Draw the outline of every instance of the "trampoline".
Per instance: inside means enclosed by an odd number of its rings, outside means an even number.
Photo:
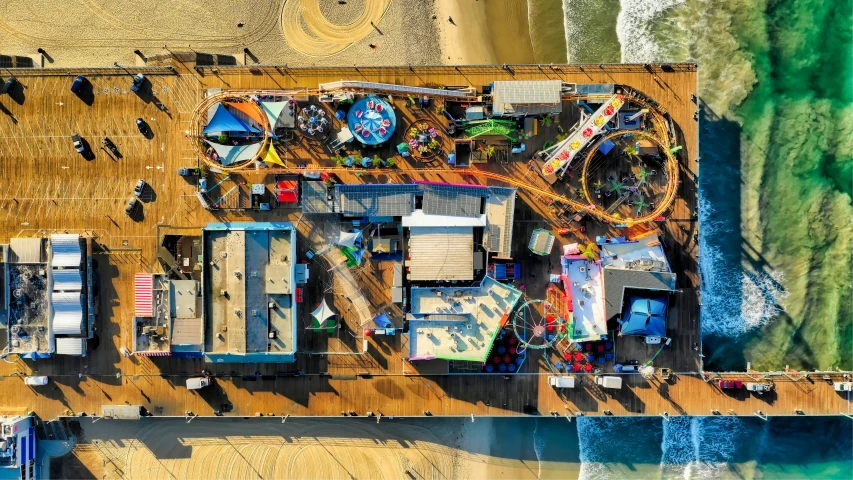
[[[396,116],[394,110],[387,101],[375,96],[370,95],[362,98],[357,101],[350,107],[347,119],[349,128],[360,142],[366,145],[377,145],[388,141],[393,134],[396,126]]]

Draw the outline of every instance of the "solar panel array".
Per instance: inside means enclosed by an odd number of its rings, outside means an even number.
[[[482,209],[482,198],[490,196],[489,188],[481,188],[445,185],[424,185],[423,211],[427,214],[469,217],[477,217],[484,213]]]
[[[404,216],[411,215],[415,208],[414,201],[415,195],[420,192],[420,186],[412,184],[404,184],[400,185],[339,185],[335,187],[335,203],[336,211],[346,216]]]

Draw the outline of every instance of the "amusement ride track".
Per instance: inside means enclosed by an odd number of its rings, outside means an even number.
[[[522,180],[491,172],[470,168],[461,169],[435,168],[395,168],[397,172],[409,175],[433,173],[452,173],[501,182],[565,204],[580,214],[589,214],[600,220],[618,224],[633,225],[652,221],[661,216],[674,202],[678,185],[679,169],[678,162],[670,151],[670,143],[665,120],[656,110],[641,99],[630,96],[627,100],[649,109],[656,134],[649,132],[629,131],[637,137],[655,142],[662,147],[666,157],[667,188],[662,199],[656,203],[656,208],[647,214],[637,217],[625,217],[607,212],[593,204],[580,202],[558,194],[549,189],[544,189]],[[191,119],[188,137],[194,142],[198,155],[209,167],[228,172],[248,172],[254,163],[250,160],[231,166],[224,166],[208,157],[201,134],[203,117],[211,106],[228,99],[246,101],[251,95],[266,96],[284,96],[298,93],[302,95],[307,93],[303,90],[296,92],[277,90],[226,90],[206,97],[198,104]],[[353,169],[349,167],[328,167],[312,166],[308,168],[279,168],[263,170],[268,173],[286,173],[299,174],[307,171],[333,173],[352,173]],[[259,116],[263,121],[264,139],[257,156],[262,158],[271,144],[270,127],[266,114],[253,102],[248,103],[259,110]],[[591,148],[584,161],[582,184],[585,197],[590,199],[586,179],[588,166],[597,149]],[[387,174],[387,170],[379,169],[361,168],[357,170],[366,174]],[[598,142],[627,133],[618,130],[608,134]]]

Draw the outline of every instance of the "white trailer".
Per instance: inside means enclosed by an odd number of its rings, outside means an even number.
[[[622,389],[622,378],[614,376],[596,376],[595,378],[596,384],[603,388],[616,389]]]
[[[210,379],[209,375],[204,377],[187,378],[186,385],[188,390],[197,390],[210,385]]]
[[[549,385],[555,388],[575,388],[575,381],[574,377],[562,376],[549,376],[548,381]]]
[[[834,382],[833,385],[835,391],[842,392],[848,392],[853,391],[853,382]]]

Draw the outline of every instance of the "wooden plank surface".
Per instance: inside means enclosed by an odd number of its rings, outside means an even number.
[[[105,250],[95,255],[101,285],[97,348],[84,358],[65,357],[0,365],[3,381],[0,403],[10,409],[32,409],[46,419],[66,411],[94,413],[105,403],[140,403],[157,415],[210,414],[224,403],[233,403],[233,414],[340,415],[340,411],[373,412],[389,415],[420,415],[425,409],[436,415],[508,415],[530,413],[571,412],[656,415],[663,412],[706,414],[713,408],[748,415],[759,409],[770,414],[791,414],[796,407],[810,413],[834,414],[849,409],[849,403],[824,384],[779,382],[777,399],[728,397],[697,377],[682,375],[670,386],[634,379],[613,397],[603,395],[589,382],[566,394],[547,388],[546,375],[487,376],[477,375],[430,377],[394,375],[404,372],[399,337],[371,338],[368,355],[302,354],[297,364],[206,364],[201,360],[123,357],[118,348],[130,345],[134,273],[156,271],[157,238],[161,232],[185,228],[196,229],[210,221],[297,220],[301,214],[290,208],[270,212],[232,211],[212,213],[199,208],[193,185],[176,175],[177,168],[196,165],[195,152],[185,134],[193,110],[206,88],[315,88],[322,82],[352,79],[414,85],[459,85],[480,87],[501,79],[558,79],[574,83],[614,83],[628,85],[657,100],[679,126],[687,153],[682,185],[670,218],[689,219],[661,226],[682,291],[674,304],[670,330],[676,342],[660,355],[661,363],[678,371],[700,371],[700,358],[691,346],[699,341],[698,304],[698,269],[694,233],[696,156],[698,151],[695,112],[696,70],[683,66],[673,74],[638,66],[522,66],[498,67],[282,68],[265,67],[252,74],[245,68],[194,71],[176,62],[177,75],[149,74],[155,97],[169,108],[162,112],[150,98],[140,98],[129,91],[130,75],[120,70],[101,70],[88,78],[94,86],[91,106],[69,92],[72,75],[21,75],[25,98],[19,103],[7,97],[0,99],[6,112],[0,121],[0,240],[68,231],[93,235]],[[539,227],[552,228],[559,223],[541,200],[520,189],[518,204],[527,204],[517,222],[514,243],[526,243],[525,233]],[[122,212],[138,177],[153,186],[143,204],[144,219],[134,222]],[[199,393],[187,392],[183,384],[187,375],[197,374],[204,368],[219,376],[213,388]],[[488,164],[480,168],[541,183],[523,160],[501,165]],[[448,172],[419,175],[389,171],[388,180],[482,181]],[[309,145],[296,145],[289,160],[332,166],[328,157]],[[522,280],[530,290],[545,287],[547,257],[527,270]],[[12,375],[16,373],[51,375],[52,385],[33,391]],[[96,156],[87,162],[73,150],[70,137],[74,132],[85,136]],[[327,341],[329,351],[352,352],[359,346],[343,337]],[[109,136],[121,150],[121,159],[98,149],[103,136]],[[133,123],[140,116],[152,126],[153,139],[142,138]],[[315,374],[345,375],[369,371],[374,377],[345,380]],[[398,108],[403,118],[419,118],[424,112],[412,112]],[[365,182],[355,175],[341,175],[344,182]],[[539,362],[530,362],[528,371],[542,373]],[[302,370],[310,375],[285,378]],[[602,234],[604,226],[586,235]]]

